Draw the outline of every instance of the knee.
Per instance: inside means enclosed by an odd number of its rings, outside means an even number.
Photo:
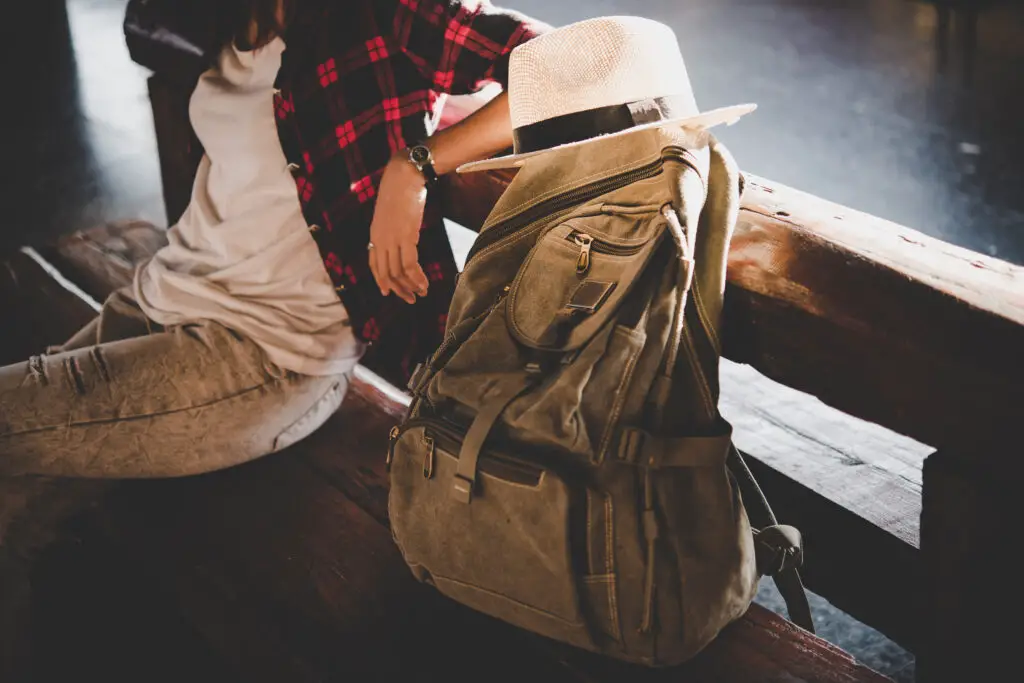
[[[350,381],[350,375],[337,376],[328,386],[327,390],[318,396],[309,408],[302,413],[297,419],[288,425],[275,437],[271,448],[271,452],[278,452],[306,438],[326,423],[330,417],[340,409],[348,390]]]

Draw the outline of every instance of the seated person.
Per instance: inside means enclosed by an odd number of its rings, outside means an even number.
[[[512,145],[509,105],[503,94],[463,121],[435,135],[428,135],[446,95],[472,92],[485,81],[505,82],[509,52],[544,27],[520,15],[470,0],[219,0],[216,9],[229,19],[215,65],[202,74],[190,100],[190,119],[204,150],[188,208],[169,232],[169,244],[138,269],[132,286],[112,293],[98,317],[57,352],[0,369],[0,476],[27,474],[95,478],[169,477],[201,473],[239,464],[284,448],[319,427],[340,405],[355,365],[370,351],[380,363],[407,371],[439,344],[457,270],[440,216],[429,197],[435,177]]]

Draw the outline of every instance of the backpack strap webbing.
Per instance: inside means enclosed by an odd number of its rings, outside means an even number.
[[[815,632],[810,608],[798,569],[802,562],[802,541],[796,529],[779,524],[762,490],[736,447],[733,443],[729,448],[728,464],[738,481],[749,511],[757,514],[755,526],[761,527],[754,532],[755,548],[759,572],[772,577],[785,602],[790,620],[811,633]]]
[[[463,440],[459,455],[453,491],[453,495],[456,500],[468,504],[471,500],[476,478],[478,461],[485,441],[502,413],[516,398],[535,384],[539,373],[524,372],[523,374],[512,375],[497,383],[479,409]]]

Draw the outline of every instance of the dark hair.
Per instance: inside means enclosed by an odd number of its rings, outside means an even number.
[[[218,0],[218,37],[222,45],[227,45],[233,42],[239,49],[247,50],[259,48],[270,42],[274,37],[282,34],[294,11],[297,0],[284,0],[284,23],[279,22],[277,12],[279,0]],[[255,23],[255,39],[251,40],[250,31]]]

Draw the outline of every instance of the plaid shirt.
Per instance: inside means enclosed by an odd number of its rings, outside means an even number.
[[[437,203],[429,198],[419,244],[420,263],[430,282],[428,295],[410,306],[394,296],[382,297],[369,268],[367,248],[377,190],[384,169],[395,152],[424,139],[437,122],[444,95],[472,93],[490,80],[506,86],[509,51],[538,32],[525,17],[475,0],[303,0],[304,12],[289,26],[275,97],[278,129],[285,155],[291,163],[303,212],[322,255],[324,264],[350,316],[356,335],[370,345],[363,361],[392,380],[407,378],[416,364],[430,355],[442,339],[457,270]]]

